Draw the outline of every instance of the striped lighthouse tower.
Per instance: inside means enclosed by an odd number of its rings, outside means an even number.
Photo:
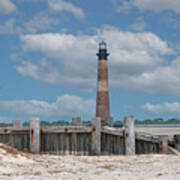
[[[110,117],[109,100],[108,80],[108,65],[107,60],[109,55],[107,52],[107,46],[105,42],[103,41],[99,43],[99,52],[97,53],[98,59],[98,76],[97,89],[96,106],[96,117],[100,117],[102,122],[102,125],[106,125],[108,122]]]

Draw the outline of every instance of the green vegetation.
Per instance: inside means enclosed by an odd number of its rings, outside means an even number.
[[[0,123],[0,127],[9,127],[13,125],[10,123]]]
[[[141,124],[180,124],[180,119],[174,118],[170,118],[172,119],[165,120],[161,118],[157,118],[155,119],[151,119],[139,120],[135,120],[135,123],[136,125]],[[61,125],[62,126],[66,126],[71,125],[71,122],[63,120],[58,120],[56,121],[51,121],[53,122],[47,121],[41,121],[41,126],[57,126]],[[115,121],[114,123],[114,127],[121,127],[123,125],[123,121]],[[0,123],[0,127],[8,127],[14,125],[11,123]],[[92,125],[91,124],[91,121],[83,121],[83,125],[88,126]],[[26,126],[29,126],[29,122],[27,121],[26,120],[23,124],[24,128]]]
[[[166,120],[161,119],[163,118],[158,118],[154,119],[153,120],[151,119],[146,119],[142,121],[138,120],[135,120],[135,124],[180,124],[180,119],[173,118]]]
[[[66,126],[71,125],[71,122],[63,120],[59,120],[57,121],[51,121],[53,122],[47,121],[42,121],[40,122],[41,126]],[[9,127],[14,125],[11,123],[0,123],[0,127]],[[83,121],[83,125],[88,126],[92,125],[91,124],[91,121]],[[23,122],[23,126],[25,127],[29,126],[29,122],[28,121],[24,121],[26,122]]]
[[[51,122],[47,121],[42,121],[40,122],[41,126],[52,126],[65,125],[63,126],[67,125],[70,125],[71,123],[67,121],[63,120],[60,120]]]
[[[173,118],[166,120],[165,120],[162,118],[157,118],[155,119],[151,119],[139,120],[135,120],[135,124],[137,125],[144,124],[180,124],[180,119]],[[115,121],[114,124],[115,127],[121,127],[123,125],[123,121]]]

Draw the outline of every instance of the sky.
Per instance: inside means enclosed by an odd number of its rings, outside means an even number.
[[[109,69],[109,82],[110,106],[111,116],[116,120],[123,120],[124,116],[131,115],[140,120],[146,119],[163,118],[180,118],[180,22],[180,0],[174,0],[90,0],[0,0],[0,118],[0,122],[9,122],[15,119],[28,120],[33,117],[38,117],[42,120],[54,121],[57,120],[71,120],[72,117],[82,117],[83,120],[91,120],[95,115],[97,76],[97,65],[98,61],[96,55],[98,51],[98,44],[103,38],[107,43],[108,51],[110,54],[108,61]]]

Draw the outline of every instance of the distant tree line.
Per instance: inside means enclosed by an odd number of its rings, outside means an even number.
[[[40,121],[40,125],[43,126],[66,126],[71,125],[71,122],[64,120],[59,120],[55,121]],[[14,125],[11,123],[0,123],[0,127],[10,127]],[[91,125],[91,121],[83,121],[83,123],[82,121],[83,125],[89,126]],[[24,127],[29,126],[29,122],[28,121],[24,121],[26,122],[23,122],[23,125]]]
[[[12,126],[12,123],[0,123],[0,127],[8,127]]]
[[[157,118],[155,119],[149,119],[139,120],[135,120],[135,124],[164,124],[180,124],[180,119],[174,118],[170,118],[172,119],[165,120],[162,118]],[[61,125],[62,126],[66,126],[71,125],[71,122],[70,121],[62,120],[59,120],[55,121],[42,121],[40,122],[41,126],[57,126]],[[123,125],[123,121],[119,120],[117,121],[115,121],[114,124],[115,127],[121,127]],[[1,121],[0,126],[1,127],[9,127],[14,125],[11,123],[2,123]],[[89,126],[91,125],[91,121],[82,121],[83,125]],[[29,126],[29,122],[27,121],[26,120],[23,124],[24,128],[26,126]]]
[[[135,124],[137,125],[140,124],[138,125],[143,124],[180,124],[180,119],[174,118],[170,118],[172,119],[165,120],[162,118],[157,118],[153,119],[149,119],[139,120],[135,120]],[[123,125],[123,121],[115,121],[114,124],[115,127],[119,127]]]

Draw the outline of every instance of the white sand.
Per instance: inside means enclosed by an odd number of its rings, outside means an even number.
[[[166,127],[156,128],[150,128],[152,127],[145,128],[141,128],[143,127],[137,128],[136,126],[136,131],[139,132],[143,132],[148,133],[154,135],[167,135],[172,136],[178,134],[180,134],[180,130],[179,126],[178,128],[169,128],[171,127],[167,128]]]
[[[66,156],[44,155],[34,155],[22,153],[9,149],[6,152],[6,145],[5,147],[0,143],[0,180],[158,180],[180,180],[180,157],[171,155],[152,155],[130,156],[102,156],[98,157],[94,156],[88,157]]]

